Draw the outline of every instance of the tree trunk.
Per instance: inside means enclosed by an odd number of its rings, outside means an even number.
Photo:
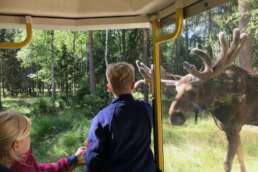
[[[45,95],[45,83],[42,83],[42,89],[43,87],[42,91],[42,95]]]
[[[208,12],[208,36],[209,40],[212,32],[212,13],[210,9]]]
[[[3,77],[2,80],[2,97],[5,97],[6,96],[5,91],[5,81]]]
[[[75,70],[76,58],[74,61],[73,69],[72,74],[73,72],[73,77],[72,82],[73,80],[72,87],[72,93],[74,96],[75,90],[75,86],[76,80],[75,76],[76,78],[76,68]],[[75,50],[76,44],[76,40],[77,36],[76,32],[73,32],[73,55],[75,59],[76,57],[76,48]]]
[[[185,20],[185,30],[184,28],[185,34],[185,45],[187,51],[189,47],[189,27],[188,20]]]
[[[143,31],[143,35],[144,39],[142,40],[144,40],[143,45],[143,60],[144,64],[148,66],[148,53],[147,55],[148,49],[148,29],[145,28]],[[148,102],[149,98],[148,100],[148,89],[147,85],[144,85],[144,100]]]
[[[128,59],[126,52],[126,30],[122,30],[121,33],[122,31],[122,41],[121,39],[122,45],[121,44],[122,49],[122,57],[123,61],[127,61],[127,57]]]
[[[94,67],[93,52],[93,31],[89,31],[88,34],[88,55],[89,65],[89,69],[90,85],[90,92],[91,94],[95,94],[96,86],[95,78],[94,73]]]
[[[213,23],[212,18],[212,14],[211,10],[209,10],[208,15],[208,35],[207,40],[208,38],[207,44],[207,48],[206,46],[207,50],[207,51],[210,57],[213,57],[212,48],[211,43],[212,45],[211,35],[212,37],[212,21]]]
[[[249,34],[247,38],[247,39],[239,52],[239,60],[240,66],[248,71],[253,73],[254,72],[252,68],[252,40]],[[250,15],[251,5],[250,0],[238,0],[238,6],[240,14],[239,28],[242,30],[245,30],[250,20],[251,14]]]
[[[51,94],[52,98],[55,98],[56,94],[56,90],[55,79],[55,62],[54,47],[54,31],[52,31],[50,32],[51,36],[51,79],[52,77],[51,82],[51,89],[52,87]]]
[[[83,73],[83,68],[84,70],[83,65],[83,50],[82,46],[83,46],[82,42],[80,42],[80,53],[81,57],[80,62],[80,77]]]
[[[1,76],[0,81],[0,110],[2,110],[2,98],[1,89],[3,86],[3,71],[2,73],[3,69],[2,71],[3,63],[1,58],[0,65],[0,78]]]
[[[107,57],[108,53],[108,30],[106,30],[106,34],[105,43],[105,59],[106,69],[108,65],[109,64],[108,61]]]

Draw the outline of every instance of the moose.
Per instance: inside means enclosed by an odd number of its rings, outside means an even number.
[[[230,172],[232,167],[232,162],[236,154],[237,156],[241,172],[246,172],[242,149],[241,147],[240,132],[243,125],[253,125],[258,126],[258,76],[247,71],[237,66],[232,64],[245,41],[247,36],[245,33],[240,33],[240,31],[237,27],[233,32],[233,37],[230,43],[222,31],[219,35],[219,42],[220,48],[216,63],[212,64],[210,56],[202,50],[196,48],[192,49],[190,54],[199,57],[203,63],[203,70],[199,71],[194,65],[187,62],[183,62],[183,67],[189,73],[184,76],[176,76],[172,79],[163,78],[166,76],[161,73],[161,84],[165,86],[170,86],[174,87],[176,91],[176,95],[171,104],[168,112],[170,121],[173,124],[182,124],[184,121],[184,114],[189,111],[193,112],[195,111],[206,110],[211,113],[217,126],[224,131],[228,143],[224,163],[224,168],[225,172]],[[137,60],[137,66],[144,79],[138,81],[135,86],[138,87],[139,84],[143,83],[152,84],[152,80],[153,70]]]

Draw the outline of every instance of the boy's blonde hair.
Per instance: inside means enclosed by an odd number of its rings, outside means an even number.
[[[106,74],[107,80],[108,80],[112,87],[113,93],[118,96],[125,93],[128,93],[128,88],[131,87],[134,82],[135,78],[134,68],[132,65],[125,62],[119,62],[115,63],[109,64],[106,70]]]
[[[15,160],[18,160],[18,158],[13,151],[12,146],[14,145],[15,141],[17,141],[21,140],[26,137],[30,134],[31,126],[31,121],[24,115],[20,113],[14,112],[1,112],[0,115],[0,164],[1,164],[5,165],[10,163]]]

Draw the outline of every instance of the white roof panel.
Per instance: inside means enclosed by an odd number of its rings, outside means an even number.
[[[24,16],[28,15],[32,16],[33,26],[35,28],[47,28],[81,30],[94,30],[112,28],[134,28],[149,27],[149,17],[153,14],[157,14],[159,18],[162,18],[175,13],[176,8],[180,7],[187,8],[193,6],[199,5],[196,11],[203,10],[224,2],[226,0],[148,0],[0,0],[0,25],[3,27],[24,25]]]

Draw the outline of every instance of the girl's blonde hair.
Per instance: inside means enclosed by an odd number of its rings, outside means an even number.
[[[13,151],[12,147],[15,142],[21,140],[26,137],[30,134],[31,126],[31,122],[29,118],[22,114],[17,112],[1,112],[0,115],[0,164],[6,164],[10,163],[14,160],[18,160],[18,158]]]

